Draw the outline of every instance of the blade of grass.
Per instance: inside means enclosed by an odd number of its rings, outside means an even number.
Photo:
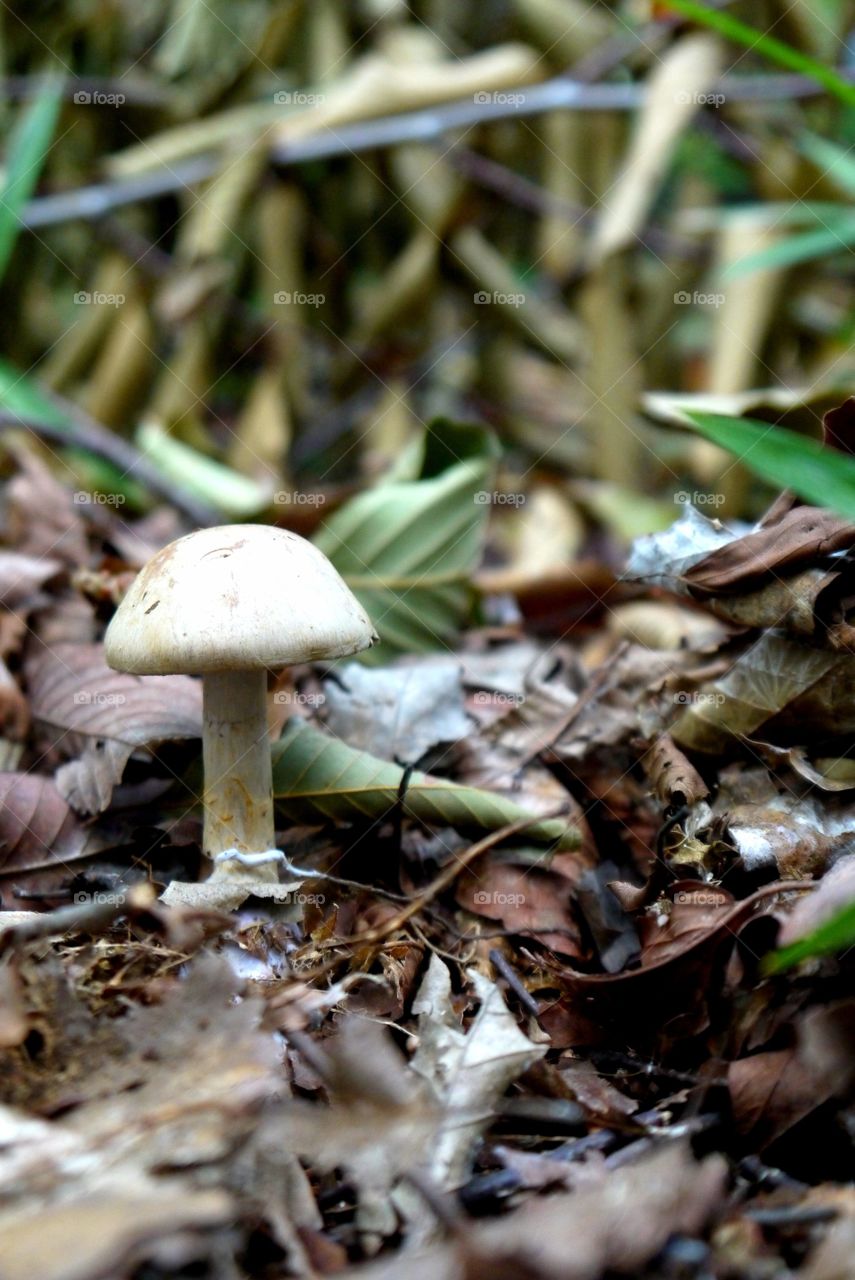
[[[758,50],[770,60],[813,79],[824,86],[828,91],[848,105],[855,106],[855,87],[821,62],[766,33],[745,23],[725,11],[709,9],[695,0],[665,0],[665,6],[745,47]]]
[[[855,519],[855,458],[825,447],[817,440],[802,436],[790,430],[752,419],[739,419],[711,413],[689,412],[685,415],[700,432],[715,443],[736,454],[740,461],[766,481],[790,489],[809,502],[836,510],[848,518]]]
[[[763,967],[766,973],[778,973],[791,968],[803,960],[847,950],[855,945],[855,903],[849,903],[809,934],[767,956],[764,960]]]
[[[15,123],[9,138],[0,201],[0,279],[4,274],[23,224],[20,215],[24,206],[33,194],[54,134],[61,101],[61,90],[58,84],[42,92]]]
[[[832,219],[830,225],[796,234],[733,263],[723,275],[723,280],[734,279],[759,270],[783,268],[803,262],[849,250],[855,243],[855,212],[844,212],[837,218]]]

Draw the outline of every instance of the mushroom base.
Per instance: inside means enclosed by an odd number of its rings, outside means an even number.
[[[203,678],[204,852],[211,859],[228,850],[251,854],[272,850],[275,844],[272,786],[272,759],[268,732],[266,674],[264,670],[206,673]],[[215,865],[216,878],[228,878],[236,874],[266,882],[277,879],[269,864],[249,866],[219,862]]]

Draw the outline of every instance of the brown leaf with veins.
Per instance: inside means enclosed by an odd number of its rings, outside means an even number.
[[[106,665],[101,644],[62,645],[43,651],[27,664],[26,673],[34,719],[59,731],[57,746],[69,732],[87,739],[77,760],[57,772],[57,786],[75,808],[84,813],[102,812],[109,805],[114,785],[120,780],[127,760],[135,749],[163,741],[198,737],[201,733],[201,684],[187,675],[137,676],[115,672]]]
[[[804,567],[834,551],[847,549],[855,543],[855,526],[834,513],[817,507],[798,506],[783,513],[778,520],[716,549],[684,571],[683,578],[695,596],[720,595],[754,589],[768,576],[775,574],[785,576],[782,570],[798,565]]]
[[[104,847],[104,842],[83,827],[51,779],[31,773],[0,773],[0,875],[29,871],[89,855]]]
[[[562,955],[578,958],[583,954],[579,929],[570,905],[573,889],[586,864],[576,852],[555,855],[547,867],[539,868],[490,859],[489,855],[464,870],[457,880],[455,895],[459,905],[468,911],[498,922],[507,930],[534,937],[541,944]]]
[[[830,1098],[834,1091],[798,1055],[794,1047],[784,1050],[758,1054],[728,1064],[728,1079],[735,1124],[739,1134],[750,1137],[752,1148],[761,1151]]]
[[[58,728],[98,738],[111,738],[134,747],[156,741],[201,736],[201,685],[191,677],[182,675],[138,676],[117,672],[107,666],[101,645],[61,645],[29,662],[26,673],[34,718]]]
[[[38,558],[51,558],[76,569],[89,562],[89,549],[80,505],[75,505],[70,488],[60,482],[32,450],[15,447],[14,451],[20,470],[8,484],[6,491],[7,511],[7,538],[20,552]]]
[[[748,898],[734,903],[726,890],[694,881],[682,881],[671,887],[675,899],[671,912],[664,917],[643,917],[641,967],[614,974],[590,974],[564,969],[562,979],[572,1001],[580,1001],[586,1015],[618,1027],[623,1038],[636,1040],[654,1038],[664,1025],[670,1036],[693,1034],[707,1024],[707,999],[716,992],[715,974],[722,975],[739,931],[771,897],[798,886],[784,881],[764,886]]]

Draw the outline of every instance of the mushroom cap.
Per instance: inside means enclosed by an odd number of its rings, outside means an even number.
[[[378,639],[368,616],[325,555],[309,542],[292,532],[262,525],[231,525],[204,529],[174,541],[157,553],[141,570],[112,619],[105,637],[106,660],[113,669],[137,674],[202,673],[215,671],[272,668],[318,659],[347,656],[367,648]]]

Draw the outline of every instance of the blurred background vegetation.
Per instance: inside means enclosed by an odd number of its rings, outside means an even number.
[[[364,567],[379,591],[425,582],[415,551],[432,528],[433,633],[450,637],[463,612],[450,579],[473,574],[484,598],[515,592],[532,619],[564,624],[603,597],[629,536],[668,524],[686,495],[709,514],[757,514],[769,494],[723,454],[681,427],[685,406],[743,414],[817,435],[823,411],[852,392],[855,93],[850,86],[855,9],[839,0],[770,0],[718,5],[566,0],[71,0],[4,7],[2,33],[5,160],[0,242],[3,293],[0,416],[9,441],[25,423],[71,486],[122,494],[126,516],[169,498],[192,519],[269,518],[317,538],[333,555],[350,538],[352,578]],[[367,545],[364,523],[379,520],[399,541],[416,493],[423,498],[405,565]],[[490,433],[438,428],[425,440],[425,425],[437,419],[484,424]],[[398,649],[430,645],[401,620]]]

